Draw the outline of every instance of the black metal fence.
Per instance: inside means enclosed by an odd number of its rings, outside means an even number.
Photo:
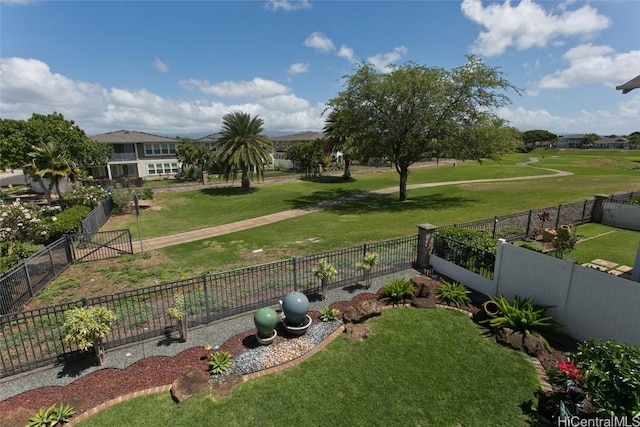
[[[119,256],[125,253],[133,254],[131,235],[129,229],[94,233],[93,236],[81,234],[75,235],[66,235],[49,245],[41,251],[23,260],[18,264],[0,276],[0,315],[4,315],[21,309],[35,295],[45,286],[61,274],[72,262],[82,260],[96,260],[107,259]]]
[[[484,250],[471,245],[436,233],[434,240],[433,254],[445,260],[489,279],[493,279],[495,264],[496,253]]]
[[[85,236],[92,236],[97,233],[104,224],[109,218],[113,209],[113,201],[111,197],[102,200],[100,204],[89,213],[82,223],[82,231]]]
[[[99,305],[115,311],[117,319],[105,342],[106,347],[110,348],[152,337],[162,337],[176,325],[166,314],[177,292],[184,296],[190,326],[202,324],[277,303],[288,292],[298,290],[312,297],[319,292],[320,282],[313,275],[312,270],[324,257],[338,269],[337,277],[329,284],[329,289],[345,285],[358,286],[356,282],[363,278],[363,273],[355,268],[355,264],[362,261],[366,252],[378,252],[380,263],[371,270],[372,277],[399,271],[412,267],[417,255],[417,236],[409,236],[308,256],[296,258],[178,281],[153,286],[34,310],[11,313],[0,317],[0,361],[1,365],[0,378],[12,375],[38,367],[77,360],[91,356],[90,352],[81,352],[74,346],[63,341],[64,312],[70,308],[80,305],[92,306]]]

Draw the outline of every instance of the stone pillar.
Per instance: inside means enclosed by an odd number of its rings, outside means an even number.
[[[603,203],[607,200],[609,196],[605,195],[595,195],[595,201],[592,209],[591,218],[591,222],[596,223],[601,223],[603,214]]]
[[[416,265],[419,269],[424,270],[429,266],[429,259],[430,255],[433,250],[434,238],[435,233],[438,227],[431,224],[420,224],[418,227],[419,236],[418,237],[418,245]]]

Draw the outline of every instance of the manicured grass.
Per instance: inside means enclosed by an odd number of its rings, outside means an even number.
[[[640,242],[640,232],[610,227],[600,224],[586,224],[576,229],[576,234],[582,239],[588,239],[582,241],[575,245],[573,250],[565,253],[564,259],[572,259],[581,264],[589,262],[595,259],[602,259],[623,265],[633,266]]]
[[[480,329],[464,314],[443,309],[429,310],[400,308],[385,311],[381,317],[370,321],[373,336],[362,342],[347,342],[342,335],[320,352],[298,366],[244,383],[230,397],[213,399],[206,392],[178,405],[173,402],[168,393],[137,398],[102,411],[79,425],[96,427],[121,425],[136,426],[176,425],[181,426],[219,425],[224,426],[370,426],[421,425],[444,426],[525,426],[530,420],[522,411],[535,401],[534,395],[539,385],[535,370],[526,356],[496,344],[494,340],[483,337]]]

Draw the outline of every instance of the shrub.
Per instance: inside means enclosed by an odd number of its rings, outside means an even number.
[[[183,294],[178,293],[173,296],[173,305],[168,309],[168,313],[170,317],[176,320],[181,320],[185,314],[185,303]]]
[[[580,344],[577,351],[571,358],[583,374],[582,383],[586,389],[597,412],[609,416],[640,416],[640,349],[634,345],[625,344],[612,340],[590,339]]]
[[[230,353],[223,351],[218,351],[210,355],[208,363],[209,369],[212,374],[220,374],[225,372],[231,365],[233,357]]]
[[[24,204],[18,199],[10,203],[5,203],[0,200],[0,241],[26,242],[39,243],[47,239],[48,233],[42,222],[44,214],[55,213],[59,211],[59,207],[45,208],[40,208],[36,205],[28,203]]]
[[[495,254],[497,250],[497,242],[485,233],[456,227],[438,231],[438,235],[446,238],[442,239],[436,239],[435,253],[444,258],[456,264],[465,266],[472,271],[476,271],[482,269],[492,270],[495,262]]]
[[[0,272],[3,272],[18,264],[23,259],[27,258],[41,249],[41,246],[18,242],[4,242],[0,244]]]
[[[486,233],[462,228],[451,227],[438,232],[439,235],[461,242],[485,251],[495,253],[497,249],[497,242]]]
[[[469,297],[470,291],[463,285],[459,283],[445,282],[439,285],[437,292],[438,298],[444,302],[448,303],[452,303],[458,306],[467,304],[471,303],[471,298]]]
[[[537,252],[542,253],[544,252],[542,248],[538,245],[534,243],[526,242],[521,242],[516,245],[518,246],[525,249],[531,250]]]
[[[97,306],[93,307],[77,307],[66,311],[64,315],[65,319],[63,326],[66,331],[66,334],[63,339],[68,342],[75,342],[80,350],[85,350],[93,346],[95,341],[101,341],[110,330],[112,325],[116,318],[115,314],[111,311],[104,307]]]
[[[146,187],[147,188],[137,189],[132,192],[137,195],[140,200],[153,200],[154,194],[154,192],[152,188]]]
[[[540,336],[554,332],[556,325],[551,316],[546,316],[546,310],[551,307],[533,303],[533,296],[523,299],[516,295],[511,303],[504,296],[490,297],[491,301],[495,302],[499,309],[499,313],[488,318],[490,326],[499,328],[506,327],[523,333],[527,336],[534,334]]]
[[[322,309],[321,308],[319,316],[320,318],[323,322],[327,322],[337,320],[340,313],[339,309],[328,307],[326,307]]]
[[[99,205],[101,201],[110,196],[110,193],[99,186],[88,186],[84,187],[79,187],[70,192],[63,194],[63,202],[68,207],[79,205],[87,206],[93,209]]]
[[[33,416],[29,420],[27,427],[48,427],[60,425],[68,422],[75,413],[74,407],[67,404],[60,403],[59,405],[55,405],[55,404],[48,408],[42,408]]]
[[[113,214],[125,214],[130,213],[133,205],[132,191],[128,189],[118,190],[112,192],[113,208]]]
[[[59,213],[58,215],[51,218],[46,224],[49,230],[48,242],[52,242],[60,238],[65,234],[75,234],[82,231],[82,223],[84,219],[91,211],[90,207],[83,205],[76,205]]]
[[[392,302],[396,303],[406,298],[411,298],[413,294],[412,284],[406,278],[400,277],[389,281],[384,285],[382,299]]]

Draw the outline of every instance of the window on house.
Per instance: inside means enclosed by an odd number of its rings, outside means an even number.
[[[144,143],[145,151],[145,155],[150,156],[156,156],[167,155],[176,153],[176,143]]]
[[[177,163],[160,163],[156,164],[147,164],[148,175],[176,174],[179,170]]]

